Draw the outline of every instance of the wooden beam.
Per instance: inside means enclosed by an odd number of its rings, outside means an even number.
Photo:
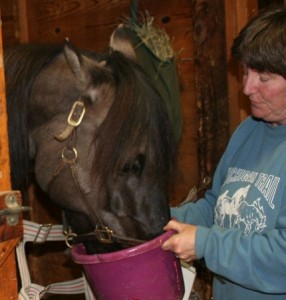
[[[21,43],[25,43],[29,41],[28,21],[27,18],[27,5],[26,0],[17,0],[17,4],[18,12],[17,10],[18,16],[18,23],[19,29],[18,27],[19,33],[19,42]]]
[[[7,123],[6,100],[5,90],[4,69],[3,55],[2,36],[2,22],[1,20],[0,29],[0,126],[1,130],[0,131],[0,191],[4,191],[11,190],[10,175],[10,170],[9,149],[8,142]],[[0,250],[1,256],[5,259],[1,259],[0,272],[0,299],[7,299],[14,300],[18,299],[16,267],[15,257],[14,252],[14,248],[18,241],[18,239],[13,239],[8,241],[0,243]]]
[[[203,182],[205,177],[212,177],[218,162],[225,149],[229,136],[229,122],[228,97],[226,88],[227,84],[227,75],[226,71],[227,67],[225,48],[225,24],[220,20],[224,20],[224,0],[215,0],[211,1],[203,0],[192,1],[194,2],[192,9],[193,14],[192,19],[194,28],[193,33],[194,61],[197,107],[198,141],[199,182]]]
[[[5,90],[4,67],[3,55],[2,40],[2,23],[1,21],[0,36],[0,129],[1,127],[0,134],[0,191],[11,190],[10,177],[10,170],[9,149],[8,143],[7,126],[6,100]]]
[[[230,49],[234,39],[247,22],[251,16],[257,14],[258,10],[258,1],[248,0],[225,0],[225,12],[226,34],[226,48],[228,67],[228,92],[229,104],[230,126],[230,132],[232,133],[239,123],[248,116],[250,112],[249,107],[248,99],[243,95],[242,90],[242,73],[238,64],[239,63],[231,61]]]

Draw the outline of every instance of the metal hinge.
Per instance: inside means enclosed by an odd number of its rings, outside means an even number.
[[[16,191],[13,191],[9,192],[5,192],[1,193],[3,198],[4,195],[4,200],[6,207],[1,210],[0,211],[0,217],[4,216],[5,218],[6,216],[6,223],[10,226],[15,226],[18,224],[19,220],[19,215],[20,213],[30,211],[30,207],[24,206],[20,206],[19,203],[20,201],[21,204],[21,199],[19,200],[20,196],[20,193]]]

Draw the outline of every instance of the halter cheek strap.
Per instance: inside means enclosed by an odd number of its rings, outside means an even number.
[[[55,171],[48,185],[48,191],[59,174],[67,167],[70,169],[75,186],[82,204],[89,213],[90,221],[94,227],[94,231],[78,236],[71,232],[70,236],[74,243],[78,243],[88,241],[94,241],[96,240],[102,243],[117,243],[130,246],[138,245],[145,242],[145,241],[127,237],[123,237],[116,234],[109,227],[105,226],[99,217],[94,207],[86,197],[81,188],[77,171],[77,165],[76,165],[78,154],[76,147],[76,128],[81,124],[85,111],[84,102],[79,100],[74,103],[67,119],[67,127],[63,132],[55,137],[60,142],[67,140],[67,145],[63,148],[61,158]],[[71,246],[68,240],[67,245]]]

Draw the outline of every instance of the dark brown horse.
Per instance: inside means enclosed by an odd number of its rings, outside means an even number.
[[[167,114],[163,102],[152,83],[139,66],[133,61],[117,51],[110,49],[107,53],[99,54],[77,49],[67,40],[64,46],[51,46],[24,45],[5,50],[5,60],[10,146],[13,188],[23,190],[28,183],[28,172],[32,171],[40,188],[65,212],[67,222],[77,236],[76,241],[85,241],[89,253],[114,250],[135,243],[137,239],[148,240],[162,233],[162,229],[169,219],[168,184],[175,157],[175,143]]]

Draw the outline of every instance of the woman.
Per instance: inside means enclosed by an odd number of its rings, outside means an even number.
[[[162,245],[162,249],[174,251],[179,258],[188,261],[203,258],[208,268],[214,273],[213,290],[213,300],[265,300],[286,299],[286,8],[281,8],[263,12],[251,20],[242,30],[233,43],[232,53],[242,64],[244,72],[243,81],[243,93],[249,97],[252,115],[243,122],[234,133],[218,166],[214,176],[212,188],[206,192],[205,197],[197,201],[172,210],[173,219],[168,223],[164,230],[174,229],[178,232]]]

